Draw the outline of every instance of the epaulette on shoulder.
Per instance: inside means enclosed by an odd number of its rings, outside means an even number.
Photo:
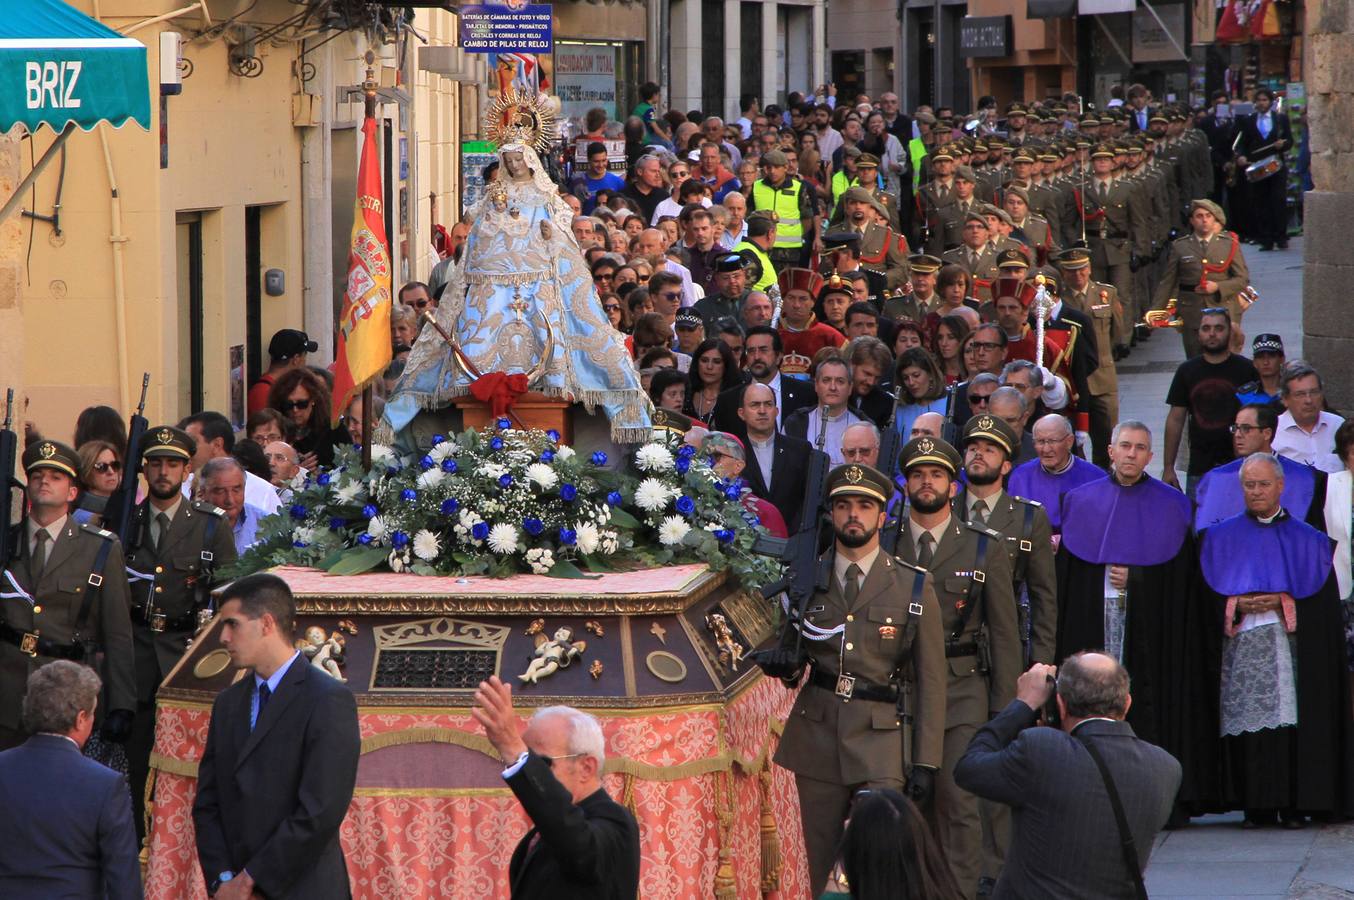
[[[81,530],[98,536],[106,540],[118,540],[118,535],[99,526],[86,523],[81,525]]]
[[[930,571],[915,563],[909,562],[896,555],[891,556],[892,561],[900,567],[916,572],[924,573]]]
[[[1010,495],[1013,500],[1036,508],[1042,508],[1042,503],[1038,501],[1015,495]]]
[[[197,511],[223,518],[226,514],[225,510],[213,504],[202,501],[194,501],[192,508]]]
[[[977,524],[969,522],[962,523],[969,529],[976,533],[985,535],[993,539],[1002,540],[1002,534],[989,528],[984,525]]]

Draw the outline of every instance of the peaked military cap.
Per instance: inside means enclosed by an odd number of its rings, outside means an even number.
[[[160,457],[190,460],[195,453],[196,445],[194,439],[185,432],[172,426],[160,426],[147,431],[142,440],[140,450],[142,459],[147,459]]]
[[[960,455],[952,445],[942,439],[922,436],[911,440],[901,450],[901,469],[905,473],[914,467],[926,464],[937,465],[947,470],[953,478],[957,476],[961,463]]]
[[[828,474],[826,486],[829,499],[842,496],[864,496],[885,505],[891,500],[894,490],[891,480],[881,472],[871,466],[855,463],[850,463],[837,466]]]
[[[1003,420],[996,416],[984,413],[969,418],[964,427],[961,443],[965,447],[973,440],[982,438],[993,442],[1006,452],[1008,459],[1012,456],[1019,439],[1012,428]]]
[[[80,462],[78,454],[69,446],[61,442],[49,440],[42,440],[26,449],[22,457],[22,464],[25,472],[29,473],[40,468],[51,468],[62,472],[78,481]]]

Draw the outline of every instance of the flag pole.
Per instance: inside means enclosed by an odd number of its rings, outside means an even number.
[[[362,388],[361,459],[363,469],[369,471],[371,467],[371,448],[373,425],[373,387],[370,381]],[[366,79],[363,85],[364,93],[365,118],[375,120],[377,83],[375,79],[375,52],[369,49],[364,56],[367,64]]]

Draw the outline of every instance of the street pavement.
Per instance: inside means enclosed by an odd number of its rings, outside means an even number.
[[[1158,835],[1145,880],[1152,898],[1310,898],[1314,900],[1354,900],[1354,824],[1311,826],[1297,832],[1274,828],[1249,831],[1240,829],[1241,812],[1228,815],[1203,817],[1184,828]],[[1261,254],[1252,244],[1243,247],[1253,284],[1262,298],[1244,317],[1247,353],[1253,335],[1269,331],[1282,336],[1289,361],[1300,357],[1302,344],[1302,240],[1298,237],[1287,250]],[[1174,330],[1161,330],[1136,348],[1120,367],[1121,419],[1137,418],[1152,428],[1157,455],[1151,471],[1158,476],[1167,407],[1164,400],[1175,368],[1184,359],[1181,341]],[[1187,461],[1182,451],[1177,470],[1183,479]]]

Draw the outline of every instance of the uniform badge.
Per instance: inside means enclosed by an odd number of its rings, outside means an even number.
[[[992,418],[989,416],[985,415],[980,417],[977,423],[978,428],[983,431],[990,431],[995,427]]]
[[[172,432],[168,428],[163,428],[157,432],[156,437],[157,441],[162,445],[168,445],[172,442],[173,436]]]
[[[917,448],[922,454],[929,454],[933,452],[935,448],[933,441],[929,437],[921,439],[918,443]]]
[[[852,484],[857,484],[863,479],[864,474],[861,468],[856,465],[852,465],[846,470],[845,475],[846,480]]]
[[[882,640],[892,640],[897,638],[897,630],[896,626],[888,625],[879,626],[879,633]]]
[[[39,454],[45,459],[51,459],[57,452],[55,445],[49,442],[44,442],[39,449]]]

